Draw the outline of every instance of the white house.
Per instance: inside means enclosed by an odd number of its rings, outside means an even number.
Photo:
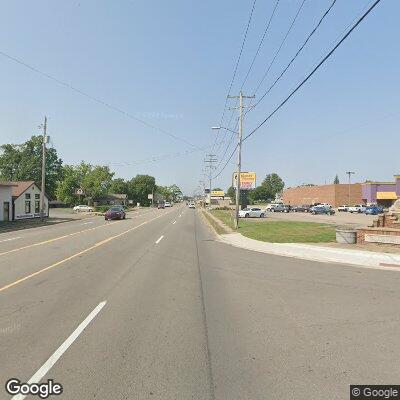
[[[15,220],[40,217],[40,195],[41,191],[34,181],[22,181],[20,182],[10,182],[14,185],[12,188],[13,210],[13,219]],[[48,217],[49,215],[49,201],[47,196],[45,194],[45,216]]]
[[[11,221],[12,219],[12,187],[13,187],[12,183],[8,182],[4,182],[0,181],[0,221]]]

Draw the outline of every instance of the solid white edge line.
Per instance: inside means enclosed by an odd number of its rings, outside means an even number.
[[[164,235],[163,235],[154,243],[157,244],[164,238]]]
[[[61,345],[39,369],[31,378],[27,383],[39,383],[41,380],[60,358],[79,336],[89,324],[99,313],[106,304],[108,302],[103,301],[93,310],[65,341]],[[27,396],[25,395],[19,394],[11,398],[14,400],[22,400]]]

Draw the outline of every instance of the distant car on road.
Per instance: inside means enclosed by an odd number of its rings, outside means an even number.
[[[165,203],[163,202],[158,202],[157,207],[159,209],[164,209],[165,207]]]
[[[338,207],[338,212],[348,212],[350,206],[346,205],[342,205]]]
[[[124,209],[123,206],[119,205],[115,205],[117,206],[112,206],[105,214],[105,220],[110,220],[119,219],[121,220],[126,218],[126,214]]]
[[[384,210],[381,206],[373,205],[371,206],[366,207],[365,212],[366,215],[376,215],[380,214],[384,212]]]
[[[271,204],[269,208],[266,208],[266,211],[275,212],[280,212],[287,213],[291,211],[291,207],[287,205],[281,204]]]
[[[264,218],[265,215],[263,210],[259,208],[253,207],[247,207],[239,211],[239,217],[242,218]]]
[[[94,208],[86,205],[78,205],[73,208],[73,211],[80,212],[93,212]]]
[[[366,208],[366,206],[364,205],[353,205],[355,206],[351,206],[348,208],[348,212],[353,213],[361,213],[365,212]]]
[[[192,203],[189,203],[189,208],[194,209],[195,209],[195,205],[192,201]]]
[[[165,202],[165,208],[170,207],[171,207],[171,203],[169,202]]]
[[[311,206],[307,205],[302,205],[300,206],[294,206],[292,209],[292,211],[297,212],[310,212],[310,210]]]
[[[320,214],[332,215],[336,213],[335,212],[331,207],[324,205],[316,205],[311,208],[311,214],[315,215]]]

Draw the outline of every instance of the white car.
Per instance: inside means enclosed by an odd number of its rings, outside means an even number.
[[[195,204],[193,203],[189,203],[189,208],[194,209],[195,209]]]
[[[166,208],[167,207],[171,207],[171,203],[169,202],[165,202],[164,207]]]
[[[94,208],[86,205],[78,205],[73,208],[73,211],[80,212],[93,212]]]
[[[338,207],[338,212],[348,212],[350,206],[346,205],[342,205]]]
[[[348,208],[348,212],[353,213],[364,213],[366,209],[366,206],[364,205],[355,205]]]
[[[242,218],[264,218],[265,215],[263,210],[259,208],[253,207],[247,207],[239,211],[239,217]]]

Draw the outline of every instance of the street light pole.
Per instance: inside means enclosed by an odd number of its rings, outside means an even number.
[[[355,172],[349,171],[345,173],[348,174],[349,177],[348,182],[348,200],[349,206],[351,206],[350,202],[351,196],[351,175],[354,174],[355,174]]]
[[[45,117],[43,128],[43,133],[42,154],[42,161],[41,182],[40,204],[40,217],[42,221],[44,220],[45,210],[45,181],[46,159],[46,148],[47,134],[46,136],[47,128],[47,117]]]
[[[237,230],[239,227],[239,210],[240,194],[241,182],[240,178],[241,172],[241,154],[242,148],[243,126],[244,109],[243,98],[253,98],[256,96],[244,96],[240,90],[239,96],[228,96],[228,98],[239,98],[239,119],[238,142],[237,165],[237,176],[236,183],[237,181],[236,193],[235,216],[234,225]]]

